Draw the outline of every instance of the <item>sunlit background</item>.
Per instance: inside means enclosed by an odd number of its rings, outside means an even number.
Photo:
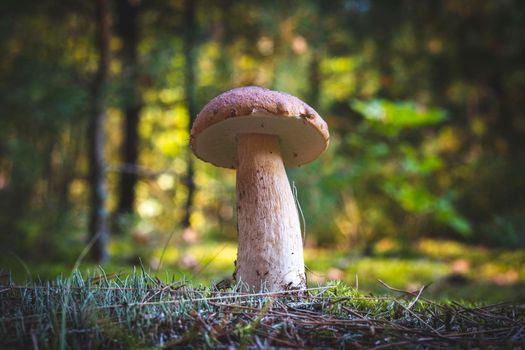
[[[217,283],[231,276],[236,253],[235,171],[216,168],[193,157],[188,148],[190,121],[208,100],[222,92],[238,86],[257,85],[294,94],[313,106],[329,123],[332,144],[319,160],[288,172],[305,219],[305,255],[310,285],[339,279],[368,292],[379,293],[387,291],[378,279],[395,288],[415,290],[430,283],[427,293],[436,298],[458,297],[473,300],[525,300],[525,1],[411,1],[333,0],[277,1],[189,0],[155,1],[121,0],[110,2],[109,64],[104,106],[106,209],[109,233],[109,260],[98,262],[87,255],[80,266],[83,270],[99,268],[118,274],[139,266],[163,273],[167,270],[196,283]],[[89,125],[94,116],[93,88],[100,56],[95,6],[88,1],[8,1],[0,15],[0,257],[2,279],[12,273],[16,279],[47,278],[69,273],[90,238]],[[124,173],[137,180],[126,192],[121,189]],[[125,134],[134,116],[137,138]],[[135,161],[124,154],[135,146],[138,155]],[[187,201],[194,183],[196,191]]]

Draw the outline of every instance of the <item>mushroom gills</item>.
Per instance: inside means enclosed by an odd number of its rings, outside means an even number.
[[[282,159],[287,166],[299,166],[310,162],[315,159],[326,149],[329,141],[319,136],[320,131],[301,116],[274,116],[259,112],[255,114],[230,118],[212,125],[202,131],[200,136],[194,141],[193,150],[198,157],[218,166],[229,168],[234,168],[237,156],[237,146],[236,139],[237,135],[252,133],[272,135],[278,136],[281,142]]]

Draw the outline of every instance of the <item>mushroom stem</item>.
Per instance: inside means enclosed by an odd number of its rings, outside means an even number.
[[[242,134],[237,136],[237,209],[238,231],[238,253],[235,278],[249,288],[265,288],[270,291],[301,288],[306,288],[303,252],[303,245],[297,209],[287,177],[281,155],[279,138],[273,135],[253,134]]]

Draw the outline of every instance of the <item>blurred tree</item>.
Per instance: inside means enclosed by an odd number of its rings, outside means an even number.
[[[105,262],[108,258],[107,244],[109,232],[108,232],[106,204],[107,193],[105,176],[106,166],[104,151],[105,142],[104,127],[106,116],[106,94],[108,82],[108,73],[109,67],[110,13],[109,0],[97,0],[96,7],[97,35],[97,43],[99,54],[98,66],[93,85],[93,113],[89,128],[89,156],[90,172],[91,210],[89,226],[91,249],[91,255],[94,260],[98,262]]]
[[[121,104],[124,111],[123,130],[122,159],[123,165],[121,169],[118,203],[116,211],[117,221],[124,219],[122,215],[133,214],[136,200],[135,189],[138,177],[138,172],[139,136],[138,131],[142,106],[142,97],[140,89],[140,67],[138,55],[139,33],[138,19],[140,12],[141,2],[134,0],[116,0],[117,21],[116,30],[122,41],[122,48],[120,54],[122,64],[121,79]]]
[[[197,30],[196,19],[197,0],[185,0],[184,3],[184,56],[184,90],[186,103],[189,116],[189,132],[197,113],[197,109],[195,97],[195,83],[196,85],[195,70],[196,41],[195,39]],[[191,227],[191,215],[193,210],[194,194],[196,189],[193,156],[188,146],[187,161],[187,170],[185,181],[188,190],[184,210],[184,216],[181,223],[183,227]]]
[[[85,40],[91,33],[91,19],[86,14],[92,9],[77,1],[59,5],[49,2],[41,2],[28,7],[26,2],[8,2],[1,18],[0,33],[0,128],[0,212],[0,241],[2,246],[24,257],[29,253],[32,258],[57,257],[59,239],[63,233],[62,229],[71,224],[72,200],[69,186],[79,175],[77,168],[81,165],[84,155],[81,151],[85,141],[84,123],[87,113],[86,90],[91,60],[89,45],[84,46]],[[69,226],[66,231],[71,233],[73,227]]]

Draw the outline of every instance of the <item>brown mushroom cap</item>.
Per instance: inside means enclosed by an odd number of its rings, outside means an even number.
[[[327,148],[329,141],[329,134],[327,125],[314,109],[299,99],[291,95],[254,86],[248,86],[230,90],[212,99],[201,111],[197,116],[191,130],[190,143],[192,150],[198,158],[218,166],[228,168],[236,168],[236,135],[250,133],[275,135],[280,138],[282,157],[286,166],[299,166],[313,161]]]

